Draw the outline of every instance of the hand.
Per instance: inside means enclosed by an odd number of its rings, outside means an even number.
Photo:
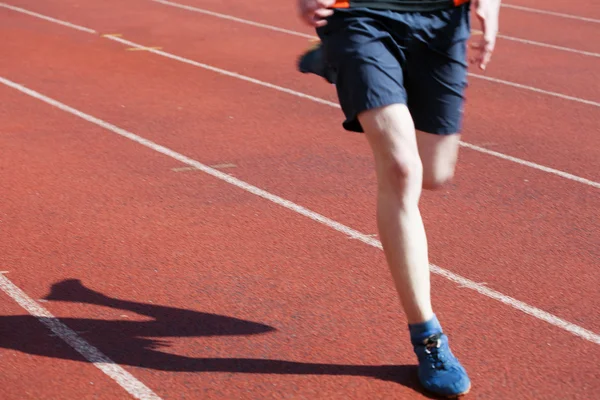
[[[298,12],[304,22],[313,27],[320,27],[326,25],[327,21],[324,19],[333,14],[333,10],[329,8],[335,4],[335,0],[297,0]]]
[[[485,70],[491,59],[492,54],[494,50],[496,38],[498,33],[499,19],[499,12],[501,0],[473,0],[473,4],[477,17],[480,21],[483,33],[478,43],[473,44],[472,47],[476,52],[471,58],[471,62],[477,64],[481,70]]]

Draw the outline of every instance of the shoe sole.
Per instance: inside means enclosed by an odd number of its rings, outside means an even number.
[[[466,395],[470,392],[471,388],[471,385],[469,385],[469,386],[464,392],[454,395],[446,396],[446,398],[454,399],[462,397]]]
[[[469,385],[469,387],[464,391],[458,394],[450,395],[446,395],[446,396],[433,392],[429,390],[426,390],[427,393],[434,395],[439,398],[456,399],[462,397],[466,395],[470,392],[471,388],[471,385]]]

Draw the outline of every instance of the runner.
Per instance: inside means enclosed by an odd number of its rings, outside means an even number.
[[[301,72],[317,74],[336,86],[338,96],[345,118],[343,126],[347,131],[364,132],[373,153],[378,182],[377,205],[377,221],[380,238],[408,324],[409,335],[419,363],[419,378],[424,388],[441,396],[454,397],[466,394],[472,386],[467,372],[450,350],[448,340],[432,308],[430,294],[430,278],[427,239],[418,205],[422,189],[438,189],[453,177],[457,158],[463,114],[464,92],[467,82],[467,41],[470,35],[470,8],[474,7],[484,32],[474,49],[475,53],[471,60],[484,70],[491,59],[497,33],[500,0],[302,0],[298,0],[298,10],[304,21],[316,29],[320,42],[301,57],[299,67]]]

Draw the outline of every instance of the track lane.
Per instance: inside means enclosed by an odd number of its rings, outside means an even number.
[[[185,149],[209,164],[232,163],[240,167],[232,172],[288,198],[367,233],[375,232],[373,218],[366,218],[373,213],[373,179],[368,152],[360,135],[335,135],[328,129],[326,118],[334,118],[319,105],[297,102],[306,111],[324,123],[308,132],[301,128],[302,115],[282,113],[273,118],[273,110],[279,110],[283,101],[289,101],[285,94],[268,95],[256,91],[252,84],[230,86],[230,80],[176,64],[165,63],[149,54],[131,56],[111,44],[100,41],[90,50],[82,43],[65,48],[67,42],[63,36],[55,42],[47,41],[45,47],[55,57],[65,53],[50,63],[43,54],[37,69],[34,65],[35,57],[29,58],[31,71],[19,70],[20,76],[40,84],[38,88],[76,105],[84,100],[96,114],[133,131],[138,131],[140,119],[149,122],[144,132],[151,138],[176,149]],[[565,312],[564,318],[576,318],[589,328],[594,330],[598,321],[586,311],[594,305],[595,278],[585,276],[594,262],[595,190],[498,160],[497,165],[485,157],[472,154],[473,158],[464,158],[461,182],[469,196],[452,193],[450,210],[467,206],[476,211],[473,222],[476,226],[488,222],[491,216],[502,216],[491,222],[502,231],[521,224],[523,219],[536,222],[525,234],[539,247],[526,248],[521,237],[504,236],[499,245],[492,242],[503,237],[498,234],[493,236],[489,254],[471,251],[479,243],[481,232],[466,230],[457,240],[459,249],[470,256],[447,264],[458,272],[469,272],[491,284],[500,284],[511,293],[519,292],[525,301]],[[562,276],[571,283],[572,309],[564,310],[563,297],[539,296],[539,291],[555,291],[557,279]],[[438,202],[446,200],[446,192],[433,194],[425,213],[433,220],[447,218],[458,214],[436,212]],[[563,252],[547,251],[555,245],[577,254],[577,262],[565,266]],[[97,92],[97,76],[111,70],[111,76],[103,81],[103,92]],[[579,206],[576,213],[556,213],[556,209],[569,208],[574,200]],[[499,166],[483,174],[479,171],[483,164]],[[448,237],[454,237],[453,223],[446,228]],[[533,186],[529,190],[520,186],[526,178]],[[38,70],[44,64],[52,78]],[[555,193],[569,193],[567,200],[557,197]],[[265,106],[260,109],[249,106],[259,102]],[[48,40],[48,34],[31,42]],[[591,236],[579,235],[582,230],[591,232]],[[348,200],[334,202],[335,195]],[[111,69],[112,65],[121,65],[118,71]],[[532,281],[531,275],[544,276]],[[513,282],[517,276],[521,282],[517,285]],[[76,76],[77,86],[71,85]],[[270,132],[262,136],[256,132]],[[482,271],[481,264],[489,267]],[[551,267],[553,274],[546,274]]]
[[[500,34],[506,36],[539,41],[547,43],[596,53],[600,52],[600,44],[590,39],[597,35],[597,24],[539,14],[533,14],[509,8],[502,8],[500,15]],[[295,3],[284,3],[275,5],[263,0],[256,2],[249,3],[236,0],[225,4],[217,1],[191,0],[142,0],[146,1],[154,1],[167,7],[177,7],[181,5],[197,8],[201,11],[216,12],[294,30],[306,34],[315,36],[315,31],[300,22],[296,12]],[[473,28],[480,28],[479,23],[473,15]],[[504,39],[500,37],[499,41],[500,47]]]
[[[467,125],[472,117],[475,121],[475,126],[495,126],[500,133],[490,134],[489,129],[465,129],[465,141],[507,154],[529,160],[598,181],[600,177],[595,171],[600,171],[600,162],[594,149],[600,146],[600,137],[596,120],[600,111],[588,105],[573,105],[568,101],[476,79],[471,77],[471,86],[468,92]],[[142,23],[138,17],[133,27],[126,28],[132,18],[124,18],[118,26],[105,27],[107,32],[126,31],[127,37],[131,37],[148,46],[161,45],[173,53],[202,61],[330,100],[336,101],[334,89],[318,78],[305,76],[296,72],[293,65],[298,50],[289,45],[288,40],[304,40],[297,38],[290,38],[259,29],[207,17],[206,22],[199,27],[197,14],[183,13],[176,27],[164,23],[166,15],[161,7],[148,19],[154,22]],[[598,86],[585,83],[586,75],[582,75],[581,87],[585,86],[593,92]],[[580,163],[574,164],[570,155],[577,151]],[[232,27],[233,32],[217,33],[224,26]],[[206,52],[206,46],[229,50]],[[549,56],[554,51],[540,48],[540,52]],[[563,114],[560,119],[554,118],[558,108]],[[268,49],[261,52],[252,50],[259,46]],[[87,17],[101,14],[97,9]],[[506,111],[501,115],[496,111],[500,107]],[[562,79],[565,87],[569,85],[569,80]],[[158,37],[153,31],[158,28],[161,32]],[[339,117],[333,126],[339,128]],[[585,71],[587,67],[582,65],[580,70]],[[513,44],[524,49],[523,44]],[[575,122],[578,130],[572,129]],[[527,126],[521,123],[527,120]],[[599,64],[600,60],[592,60]],[[529,106],[521,107],[525,103]]]
[[[196,43],[203,45],[210,41],[223,42],[219,35],[232,35],[242,23],[174,7],[177,3],[161,3],[150,0],[136,0],[126,3],[114,1],[81,5],[75,3],[51,1],[42,7],[26,0],[23,7],[30,7],[52,15],[61,15],[64,19],[74,21],[84,25],[97,27],[104,32],[118,31],[123,26],[138,29],[146,17],[149,37],[159,32],[163,35],[174,35],[167,27],[183,28],[195,33]],[[600,58],[506,40],[500,38],[494,60],[486,74],[505,79],[517,75],[517,81],[528,85],[533,82],[521,82],[524,70],[535,70],[537,76],[528,76],[543,89],[556,91],[593,100],[600,100],[600,87],[588,83],[597,80]],[[598,27],[592,26],[590,30],[576,21],[564,21],[550,26],[546,21],[530,20],[509,14],[514,10],[508,10],[509,15],[502,19],[501,26],[507,25],[507,32],[500,33],[510,36],[513,28],[536,35],[516,35],[521,38],[584,51],[590,51],[600,55],[600,43],[596,49],[588,47],[597,45],[596,41],[587,39],[596,35]],[[299,34],[315,36],[315,32],[300,27],[294,9],[288,4],[285,9],[276,8],[278,18],[274,21],[269,18],[271,8],[267,2],[242,4],[236,1],[216,7],[214,11],[251,21],[278,26]],[[587,74],[587,81],[578,74],[572,74],[567,81],[562,73],[563,67],[560,63],[578,66],[580,74]],[[228,40],[225,49],[239,51],[235,46],[241,36],[249,37],[241,31],[235,40]],[[285,37],[290,36],[304,45],[308,39],[280,32],[268,31],[273,35]],[[201,10],[211,11],[208,5],[191,3]],[[576,43],[568,43],[570,35],[577,35]],[[266,27],[248,27],[253,33]],[[193,44],[194,40],[182,38],[183,43]],[[200,21],[208,25],[198,32]],[[296,54],[289,59],[293,62],[301,49],[296,49]],[[245,7],[255,7],[256,11],[249,13]],[[537,35],[547,30],[546,37]],[[472,68],[473,73],[482,73],[476,68]],[[212,32],[210,36],[205,39],[205,32]],[[548,62],[548,57],[556,57],[552,62]],[[264,58],[271,59],[268,52]],[[136,20],[135,24],[131,25],[130,20]],[[119,24],[119,19],[126,24]]]
[[[585,51],[600,53],[600,45],[598,41],[591,39],[597,36],[600,29],[600,24],[584,22],[578,20],[559,18],[546,15],[529,13],[513,9],[505,8],[501,8],[500,21],[500,33],[506,35],[544,42],[551,44],[573,48]],[[503,41],[499,39],[498,53],[503,52]]]
[[[398,339],[406,335],[381,251],[357,244],[335,232],[204,175],[176,172],[171,160],[21,94],[10,92],[3,110],[14,117],[1,120],[22,129],[11,136],[0,136],[3,147],[7,142],[25,151],[8,153],[2,181],[13,187],[1,201],[20,204],[26,219],[9,221],[9,228],[20,223],[23,230],[1,242],[3,262],[19,273],[16,283],[33,296],[46,296],[55,283],[52,300],[44,305],[76,330],[91,330],[90,341],[145,382],[165,399],[184,396],[208,398],[255,396],[262,398],[340,396],[357,399],[375,395],[387,398],[422,398],[414,388],[413,363],[406,341]],[[598,351],[594,345],[434,276],[434,300],[459,353],[476,381],[474,395],[494,399],[514,396],[539,398],[560,392],[571,398],[587,398],[597,387],[593,369],[579,370],[580,359]],[[507,357],[507,348],[516,355],[526,353],[529,357]],[[36,248],[22,247],[18,243],[37,243]],[[139,129],[153,122],[138,120]],[[79,279],[88,290],[68,279]],[[76,303],[56,301],[68,297]]]
[[[589,351],[584,348],[580,352],[579,347],[573,346],[576,349],[572,354],[563,354],[560,350],[549,356],[548,351],[543,346],[532,351],[531,338],[535,337],[535,344],[539,344],[539,337],[554,337],[545,325],[535,323],[531,330],[524,331],[524,326],[530,325],[530,319],[519,314],[514,315],[508,312],[499,314],[497,318],[490,318],[494,322],[487,321],[489,324],[485,325],[482,320],[473,321],[473,323],[461,322],[460,329],[471,329],[474,333],[476,328],[485,332],[493,332],[497,325],[502,325],[506,329],[513,329],[514,334],[506,335],[505,331],[502,336],[495,335],[492,340],[496,342],[489,353],[488,361],[492,364],[487,366],[479,365],[472,368],[478,375],[487,377],[492,382],[483,387],[479,387],[477,393],[486,398],[505,398],[506,392],[499,392],[499,389],[508,385],[511,388],[509,394],[517,395],[521,398],[526,395],[522,390],[522,387],[528,386],[528,394],[535,398],[554,395],[555,393],[567,393],[571,398],[589,398],[589,393],[598,390],[593,384],[597,377],[594,370],[587,371],[584,376],[578,377],[574,382],[566,382],[564,376],[571,376],[573,370],[579,370],[578,363],[580,357],[589,357]],[[359,396],[372,395],[374,388],[389,395],[386,398],[396,394],[400,397],[415,393],[411,389],[401,388],[398,390],[398,385],[390,385],[368,378],[356,378],[335,377],[324,378],[318,371],[331,371],[331,367],[322,367],[309,365],[309,376],[298,378],[294,374],[274,377],[282,371],[298,371],[297,367],[291,367],[289,364],[277,364],[266,369],[270,375],[214,374],[213,375],[229,375],[229,377],[218,376],[217,379],[211,380],[207,383],[205,379],[207,374],[186,374],[184,380],[180,379],[183,373],[178,373],[178,377],[171,378],[170,373],[156,373],[155,371],[141,371],[147,373],[148,379],[159,380],[166,393],[175,393],[179,391],[192,391],[195,394],[201,393],[209,396],[213,396],[248,393],[247,390],[258,390],[260,393],[275,393],[273,389],[273,380],[276,379],[279,387],[283,391],[293,392],[299,395],[315,396],[318,390],[340,390],[340,387],[352,387]],[[321,336],[329,340],[317,339],[316,342],[308,340],[298,347],[298,358],[290,357],[291,360],[308,360],[315,361],[314,356],[311,355],[310,351],[318,348],[318,343],[325,348],[334,347],[337,349],[356,349],[357,352],[362,351],[367,346],[373,346],[374,341],[391,332],[394,333],[394,329],[398,329],[400,335],[404,333],[397,327],[395,308],[384,303],[386,306],[390,307],[385,315],[387,319],[381,321],[371,316],[357,316],[357,313],[349,315],[344,312],[357,307],[357,303],[348,304],[337,320],[328,320],[329,314],[321,313],[317,315],[319,321],[328,321],[328,323],[323,323],[323,327],[302,334],[301,338],[313,338],[314,336]],[[272,257],[273,247],[266,247],[263,251],[256,250],[257,239],[247,240],[248,244],[242,250],[247,250],[246,254],[234,255],[235,263],[229,267],[228,272],[224,279],[222,273],[208,272],[207,275],[214,279],[210,281],[209,287],[220,293],[221,297],[214,298],[213,292],[210,289],[203,294],[203,299],[207,301],[196,309],[204,310],[204,304],[215,304],[215,312],[222,303],[234,307],[239,306],[238,302],[245,300],[244,297],[235,297],[230,303],[225,303],[233,293],[237,295],[240,291],[244,293],[252,292],[264,295],[255,299],[263,300],[271,292],[260,289],[265,280],[265,275],[260,275],[248,286],[248,279],[235,279],[237,271],[239,273],[239,266],[244,264],[247,259],[245,256],[249,253],[254,255],[257,253],[270,255],[262,259],[257,256],[257,260],[248,270],[262,272],[268,269],[265,267],[265,264],[284,265],[280,272],[284,276],[271,280],[266,280],[272,284],[272,287],[284,287],[291,284],[284,279],[289,276],[291,269],[306,272],[303,268],[306,264],[319,266],[319,273],[323,263],[314,259],[313,247],[302,253],[304,257],[296,257],[295,259],[303,260],[301,267],[293,268],[294,265],[285,264],[278,259]],[[179,262],[187,265],[189,263],[188,267],[182,269],[184,271],[182,276],[174,276],[173,274],[168,274],[160,282],[161,286],[156,281],[150,279],[140,281],[148,284],[148,287],[154,287],[153,285],[157,285],[157,290],[161,290],[161,295],[165,300],[162,304],[167,304],[173,305],[174,303],[186,308],[187,302],[192,296],[198,296],[198,290],[196,289],[200,284],[206,285],[206,280],[188,283],[187,286],[182,283],[195,273],[197,273],[197,266],[193,262],[185,261],[181,262],[181,257]],[[140,127],[139,115],[154,115],[154,118],[148,118],[148,130],[168,137],[173,134],[173,131],[165,131],[175,123],[178,123],[182,117],[184,120],[193,117],[194,112],[192,111],[185,118],[175,113],[157,116],[155,112],[160,112],[160,107],[154,107],[152,100],[144,100],[144,107],[150,106],[150,111],[146,114],[142,107],[126,111],[118,116],[124,120],[119,122],[125,122],[126,119],[130,122],[126,122],[134,129]],[[262,152],[264,149],[248,149],[250,153],[255,153],[257,159],[256,164],[260,164],[266,172],[283,171],[278,178],[298,179],[297,171],[306,165],[313,165],[310,158],[324,159],[323,153],[319,153],[315,156],[315,153],[308,149],[303,153],[300,154],[299,160],[294,159],[295,164],[283,169],[283,166],[289,158],[272,158],[270,165],[264,163],[265,159],[269,159],[270,157],[264,157]],[[101,103],[90,102],[91,107],[102,109],[107,116],[112,116],[115,109],[112,107],[115,104],[111,102],[111,97],[92,92],[83,91],[77,98],[75,91],[82,86],[73,86],[66,91],[73,91],[66,94],[59,90],[65,76],[52,70],[41,73],[44,77],[43,85],[47,85],[55,90],[55,93],[73,99],[101,97]],[[133,276],[134,270],[131,268],[131,264],[127,264],[126,267],[116,271],[116,276],[108,284],[101,283],[104,293],[126,299],[134,299],[145,302],[147,297],[137,293],[139,292],[138,285],[124,285],[115,278],[120,276]],[[94,253],[101,256],[100,258],[107,257],[106,265],[123,263],[123,260],[135,258],[143,262],[134,263],[136,267],[147,262],[149,265],[153,259],[152,255],[156,255],[156,252],[147,253],[147,250],[152,249],[155,245],[149,245],[139,250],[132,252],[125,247],[125,245],[119,244],[116,241],[112,243],[118,249],[118,254],[104,255],[105,250]],[[37,168],[32,168],[33,171],[39,171],[40,175],[36,177],[40,180],[36,182],[53,182],[52,179],[60,178],[63,175],[72,179],[68,183],[63,182],[56,186],[62,187],[65,192],[69,190],[75,192],[75,188],[70,184],[73,182],[80,182],[76,188],[83,191],[91,182],[87,179],[87,170],[80,171],[80,174],[66,173],[65,169],[59,169],[64,172],[63,174],[51,174],[49,180],[45,174],[47,167],[50,164],[54,167],[58,166],[58,162],[48,163],[48,161]],[[443,288],[440,290],[440,297],[436,299],[436,302],[442,304],[444,315],[447,315],[449,320],[460,321],[460,317],[464,318],[465,311],[448,299],[456,298],[456,294],[452,292],[456,289],[444,281],[434,277],[434,280],[442,282],[437,285]],[[296,323],[300,325],[303,322],[313,323],[314,310],[310,306],[316,306],[326,309],[328,305],[342,302],[335,296],[323,298],[322,302],[313,302],[308,306],[302,302],[306,297],[303,292],[298,297],[288,296],[293,298],[291,306],[305,307],[303,309],[304,314],[301,314],[300,318],[296,315]],[[109,83],[109,90],[114,95],[122,96],[120,99],[130,99],[122,103],[127,103],[126,109],[130,108],[130,103],[141,103],[139,98],[136,101],[133,95],[137,89],[149,95],[155,94],[160,91],[157,86],[151,86],[149,89],[123,86],[118,90],[115,84],[125,82],[118,79],[113,80],[112,86],[110,84],[111,78],[105,81]],[[364,272],[364,281],[359,281],[349,296],[360,298],[365,295],[363,291],[366,286],[373,281],[372,269],[367,268],[374,262],[370,257],[374,257],[371,253],[365,254],[365,259],[356,259],[354,267]],[[51,140],[47,145],[50,154],[46,156],[48,160],[55,160],[56,154],[62,151],[68,154],[79,153],[89,155],[89,148],[92,148],[104,155],[105,160],[113,161],[110,158],[112,147],[109,146],[110,152],[103,151],[101,146],[94,142],[92,145],[81,143],[81,147],[76,151],[68,147],[54,146]],[[360,331],[345,331],[342,329],[343,318],[348,318],[362,326],[370,326],[369,323],[373,324],[373,326],[379,327],[368,334],[364,341],[359,344],[352,344],[350,341],[355,337],[363,337],[364,333]],[[191,344],[189,341],[175,344],[171,350],[176,349],[178,354],[191,355],[194,357],[206,357],[205,349],[202,344]],[[121,237],[127,239],[128,235],[122,233],[130,233],[145,227],[143,223],[138,223],[122,217],[126,216],[128,211],[132,211],[124,207],[121,211],[120,218],[113,219],[114,226],[122,226],[124,223],[129,225],[129,230],[123,231],[120,227]],[[269,354],[270,356],[289,354],[289,343],[298,343],[296,337],[287,337],[281,341],[286,342],[287,347],[280,344],[274,344],[270,341],[259,342],[264,348],[275,349]],[[469,359],[469,365],[476,365],[480,361],[474,356],[485,349],[487,352],[489,344],[482,339],[476,342],[475,339],[465,335],[462,347],[468,338],[474,343],[472,349],[474,354],[466,357],[474,357]],[[240,347],[237,347],[237,343],[232,345],[230,342],[231,338],[215,341],[213,346],[221,346],[221,348],[226,347],[228,342],[230,347],[226,349],[234,349],[234,360],[238,365],[238,370],[249,364],[246,360],[241,363],[238,356]],[[325,364],[334,359],[334,361],[353,363],[356,361],[349,356],[335,353],[336,350],[331,351],[331,358],[323,357],[316,361],[326,360]],[[530,359],[519,357],[519,360],[507,360],[505,348],[514,348],[516,353],[527,354],[535,359],[536,365],[534,366]],[[210,109],[212,115],[210,118],[217,122],[220,121],[218,115],[224,115],[221,107],[210,104],[201,110]],[[182,291],[181,296],[173,303],[173,295],[166,290],[173,287],[173,282],[176,282],[177,285],[181,285],[186,289]],[[317,192],[320,190],[324,192],[329,188],[327,186],[314,188],[311,176],[303,179],[305,180],[295,180],[299,186],[306,181],[306,186]],[[309,297],[311,300],[320,298],[327,291],[336,291],[340,288],[333,286],[321,287],[316,290],[317,293]],[[187,184],[190,185],[189,195],[191,199],[193,196],[197,201],[197,187],[192,185],[196,182],[197,176],[190,175]],[[484,311],[490,312],[486,302],[483,306],[472,306],[469,312],[479,317],[484,314]],[[219,370],[227,370],[227,366],[233,362],[224,363],[212,361],[208,363],[201,364],[214,366],[211,368]],[[94,238],[97,239],[103,235],[97,232],[90,232],[90,244],[83,246],[82,250],[85,251],[93,248]],[[397,346],[387,345],[371,351],[377,351],[378,358],[380,353],[397,351]],[[185,221],[185,217],[189,217],[188,215],[164,223],[164,227],[175,226],[181,226],[182,221]],[[324,247],[318,251],[317,254],[327,254],[331,252],[331,248],[342,245],[338,244],[336,241],[327,242],[331,247]],[[339,157],[336,156],[332,165],[342,165],[347,162],[347,157],[357,157],[352,154]],[[114,184],[108,186],[122,185],[131,188],[133,186],[131,182],[116,178],[109,182]],[[578,340],[564,339],[564,336],[560,336],[559,343],[569,349]],[[248,118],[248,112],[253,110],[246,108],[233,116],[243,118],[246,117],[245,122],[253,121],[253,118]],[[97,270],[97,265],[92,265],[91,257],[86,260],[91,265],[84,270],[89,276],[94,276],[94,270]],[[195,131],[194,140],[198,140],[197,131],[206,132],[207,135],[216,131],[215,129],[210,129],[210,126],[201,127]],[[345,253],[342,251],[332,254],[327,263],[338,261],[336,258],[339,254],[344,254],[344,256],[358,256],[351,253]],[[501,366],[508,372],[504,376],[492,375],[490,371]],[[261,123],[256,123],[241,134],[247,134],[250,139],[253,129],[263,129]],[[68,203],[61,211],[59,207],[57,220],[60,220],[60,216],[68,216],[72,210],[68,208]],[[211,243],[207,242],[206,247],[201,247],[195,254],[199,256],[211,251]],[[539,370],[538,369],[541,360],[543,360],[541,363],[549,367],[544,370],[549,373],[543,377],[539,377]],[[194,100],[183,101],[188,107],[198,110],[201,103],[196,103]],[[47,288],[51,283],[55,282],[54,276],[48,278],[40,284],[40,288]],[[357,214],[370,208],[345,210],[346,215]],[[336,283],[339,275],[319,276],[318,273],[312,275],[323,279],[333,279]],[[242,350],[244,356],[250,354],[250,359],[263,357],[264,353],[248,353]],[[270,232],[272,228],[270,225],[257,225],[257,230],[262,230],[263,232]],[[218,159],[218,155],[235,155],[236,149],[231,149],[230,153],[215,152],[212,156]],[[280,302],[270,303],[274,309],[285,309],[284,306],[290,306],[289,302],[282,306]],[[276,247],[282,254],[292,254],[292,258],[295,254],[287,247],[282,248]],[[194,89],[201,89],[203,94],[207,91],[207,86],[196,84],[189,91],[192,92]],[[313,176],[322,176],[325,168],[317,168],[313,170]],[[95,184],[94,189],[100,188],[104,182],[102,178],[91,181]],[[36,114],[39,112],[39,108],[28,102],[24,109],[35,110]],[[116,199],[126,202],[131,202],[131,193],[128,198],[126,193]],[[226,141],[216,144],[213,149],[221,147],[221,150],[226,149],[228,144]],[[173,188],[161,192],[161,195],[168,199],[171,195]],[[359,138],[355,141],[349,140],[350,146],[356,146],[360,148],[361,141]],[[231,239],[231,231],[222,235],[220,240],[225,241]],[[292,241],[296,238],[290,237],[290,233],[286,231],[276,237],[291,238]],[[220,254],[212,257],[212,265],[222,265],[218,263]],[[266,363],[251,362],[251,368],[254,368],[255,373],[258,367]],[[368,165],[365,158],[365,164],[357,164],[352,167],[353,170],[360,170],[362,166]],[[188,238],[191,243],[199,236],[194,236],[190,229]],[[203,155],[208,148],[193,149],[193,151]],[[86,72],[76,76],[81,79],[83,74],[84,81],[91,78]],[[281,135],[269,136],[272,141],[274,137],[278,142],[283,142]],[[9,115],[26,114],[23,109],[17,108],[16,112]],[[446,285],[451,287],[451,291],[447,297],[443,287]],[[327,121],[319,128],[321,133],[327,130]],[[266,151],[272,151],[274,155],[281,148],[277,149],[274,145]],[[151,237],[153,241],[163,239],[162,243],[165,242],[165,236]],[[224,392],[222,387],[229,386],[233,388],[233,392]],[[281,185],[279,182],[268,179],[268,185]],[[65,314],[70,315],[73,306],[65,307]],[[502,200],[506,202],[514,201],[515,197],[508,196]],[[116,62],[122,59],[120,57],[110,57],[108,61]],[[148,193],[139,187],[133,193],[143,193],[144,195]],[[214,221],[220,220],[227,214],[217,214]],[[163,71],[180,72],[180,69],[165,68]],[[304,278],[306,281],[305,274],[299,274],[295,278],[298,281]],[[51,118],[43,118],[39,124],[47,124]],[[581,192],[573,193],[573,198],[581,199]],[[373,303],[369,302],[366,304],[361,303],[358,306],[373,307]],[[173,87],[182,88],[180,92],[183,93],[185,85],[181,83]],[[223,193],[220,188],[212,194],[215,197]],[[234,125],[234,129],[242,130],[244,124]],[[107,56],[104,52],[93,52],[94,55]],[[379,294],[375,288],[372,297],[378,298]],[[364,215],[354,215],[357,220],[364,219]],[[259,143],[263,143],[266,148],[270,142],[257,140]],[[364,355],[363,357],[369,362],[373,360],[370,356]],[[318,200],[310,200],[319,203],[324,200],[322,197],[318,197]],[[232,282],[223,290],[223,282]],[[465,302],[469,304],[474,303],[469,296]],[[119,159],[119,162],[129,159],[126,155]],[[329,393],[336,393],[341,396],[347,393],[330,391]],[[137,167],[136,161],[130,161],[134,169]],[[331,146],[329,150],[334,150],[338,143],[335,140],[334,143],[336,146]],[[32,271],[30,276],[31,279],[38,278]],[[387,292],[390,297],[386,297],[387,300],[394,299],[390,292]],[[218,356],[231,357],[231,354],[218,354]],[[579,226],[575,225],[575,229],[585,228],[586,225]],[[212,82],[211,78],[202,81],[202,83]],[[189,144],[190,136],[187,136],[187,147],[191,147]],[[347,172],[342,170],[340,176],[346,176]],[[482,190],[473,188],[474,193],[479,193]],[[247,238],[244,235],[234,236],[241,239]],[[377,268],[382,265],[381,259],[377,262]],[[473,165],[481,165],[479,161],[473,161]],[[540,232],[534,231],[528,234],[532,236]],[[394,357],[390,362],[395,363],[399,361]],[[439,201],[432,204],[433,207],[439,206]],[[85,227],[85,218],[79,226]],[[71,127],[73,122],[70,121],[65,125]],[[335,326],[339,327],[338,331],[330,329]],[[71,143],[75,138],[69,137],[68,142]],[[137,152],[133,159],[139,161]],[[498,163],[498,168],[503,168],[504,164]],[[162,270],[172,271],[172,268],[162,268]],[[112,165],[112,163],[108,163],[104,170],[109,170],[108,165]],[[149,359],[142,354],[142,361]],[[301,133],[290,129],[289,133]],[[69,248],[65,246],[65,253],[69,253]],[[266,321],[257,317],[254,321]],[[283,121],[285,124],[286,118],[279,119],[278,122]],[[126,153],[132,149],[126,148],[123,151]],[[192,199],[189,207],[192,208],[194,204]],[[264,212],[263,215],[270,215],[270,211]],[[364,188],[366,194],[370,189],[368,187]],[[337,195],[332,196],[331,200],[336,200]],[[80,271],[80,267],[69,271]],[[449,327],[456,329],[457,323]],[[385,274],[382,272],[381,279],[385,279]],[[556,216],[549,213],[549,219]],[[540,217],[543,220],[547,216],[543,214]],[[472,212],[469,208],[465,209],[467,213]],[[73,165],[81,165],[81,160]],[[143,202],[134,202],[136,204],[147,204]],[[484,214],[479,210],[478,217]],[[31,117],[32,122],[35,122],[34,115]],[[126,66],[121,65],[119,68],[125,69]],[[31,169],[31,163],[25,164]],[[172,248],[177,248],[177,244],[173,244]],[[298,285],[292,285],[295,291]],[[346,293],[340,297],[346,299]],[[115,205],[108,200],[108,205]],[[50,210],[55,213],[57,210],[53,208]],[[232,258],[228,253],[225,258]],[[186,145],[186,143],[182,140],[181,145]],[[571,187],[564,184],[567,190]],[[198,365],[197,361],[192,362],[194,365]],[[198,213],[198,217],[206,214]],[[282,293],[289,294],[292,290]],[[55,67],[60,70],[60,64]],[[269,132],[274,132],[275,129],[270,129]],[[234,173],[240,173],[238,168]],[[480,174],[475,174],[475,180]],[[89,196],[95,196],[90,191]],[[208,355],[209,358],[214,352],[211,352]],[[202,380],[199,380],[198,375],[201,375]],[[112,65],[108,62],[104,66]],[[474,299],[481,299],[475,295]],[[297,192],[292,192],[291,195],[297,194]],[[102,200],[107,201],[108,196]],[[60,131],[60,126],[55,126]],[[310,232],[312,229],[308,229],[305,231]],[[37,67],[34,64],[32,70]],[[143,212],[137,215],[143,216]],[[152,227],[152,225],[146,225],[146,227]],[[498,246],[492,242],[492,246]],[[457,255],[460,256],[460,252],[457,251]],[[135,296],[131,296],[132,293],[136,293]],[[207,385],[208,389],[201,385]],[[226,94],[229,92],[219,91]],[[152,301],[159,302],[154,298]],[[238,106],[239,103],[232,102]],[[148,60],[143,56],[144,61]],[[66,70],[71,73],[73,70]],[[160,97],[167,97],[164,94]],[[26,142],[27,145],[30,145],[30,142]],[[356,199],[349,199],[354,202]],[[87,128],[82,126],[82,130]],[[12,165],[17,165],[16,163],[11,163]],[[137,174],[135,178],[140,178]],[[148,210],[142,206],[143,210]],[[364,255],[361,251],[359,255]],[[96,288],[95,281],[93,287]],[[264,302],[259,305],[264,306]],[[306,366],[301,367],[306,370]],[[186,99],[180,98],[180,101]],[[354,185],[348,186],[354,188]],[[316,272],[312,269],[309,271]],[[231,159],[231,157],[223,157]],[[243,163],[237,165],[242,166]],[[527,205],[535,204],[535,202]],[[55,243],[59,243],[58,239]],[[594,279],[593,275],[590,279]],[[565,294],[569,296],[571,293]],[[290,319],[290,323],[294,319]],[[335,337],[332,341],[331,337]],[[211,350],[212,346],[208,346]],[[121,74],[125,71],[120,71]],[[477,235],[472,236],[477,238]],[[109,246],[108,249],[113,249]],[[171,261],[175,258],[170,258]],[[587,277],[582,277],[583,280]],[[492,304],[497,304],[491,301]],[[227,309],[228,312],[232,309]],[[145,230],[148,232],[152,230]],[[379,288],[386,286],[379,286]],[[594,238],[591,236],[592,241]]]
[[[530,0],[512,0],[508,2],[503,2],[508,6],[527,7],[533,9],[529,11],[522,10],[523,13],[528,13],[537,11],[542,12],[554,12],[568,14],[577,17],[579,16],[584,17],[600,19],[600,6],[593,0],[585,0],[574,2],[567,0],[552,0],[548,1]],[[562,18],[564,17],[556,16],[553,18]],[[503,8],[506,9],[510,9],[507,7]]]

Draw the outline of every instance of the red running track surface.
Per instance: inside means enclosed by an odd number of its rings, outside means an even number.
[[[6,86],[0,87],[2,199],[0,266],[13,283],[162,398],[421,398],[405,327],[381,252],[316,222],[239,189]],[[363,137],[341,131],[339,109],[127,47],[104,38],[0,8],[3,32],[1,76],[165,146],[367,234],[374,233],[374,173]],[[598,307],[598,188],[470,150],[463,149],[456,182],[443,191],[424,194],[423,206],[434,263],[593,332],[599,332]],[[598,357],[598,345],[434,274],[434,303],[456,350],[473,376],[473,398],[587,398],[598,389],[598,367],[581,364]],[[292,65],[307,40],[146,1],[84,3],[19,1],[12,4],[106,33],[121,33],[125,39],[335,102],[332,88],[315,78],[297,74]],[[464,137],[466,141],[598,182],[598,107],[472,78]],[[7,296],[2,297],[2,355],[13,363],[1,380],[7,398],[124,398],[128,393],[67,346]],[[569,75],[578,68],[597,72],[598,58],[506,42],[496,55],[490,76],[598,102],[599,92],[590,75]],[[274,12],[258,1],[252,13],[234,14],[242,8],[219,9],[219,3],[195,1],[196,5],[269,24]],[[298,30],[291,4],[285,4],[279,26]],[[509,52],[529,51],[532,56],[512,62]],[[542,16],[529,13],[519,18],[535,21]],[[558,69],[540,61],[552,56]]]

